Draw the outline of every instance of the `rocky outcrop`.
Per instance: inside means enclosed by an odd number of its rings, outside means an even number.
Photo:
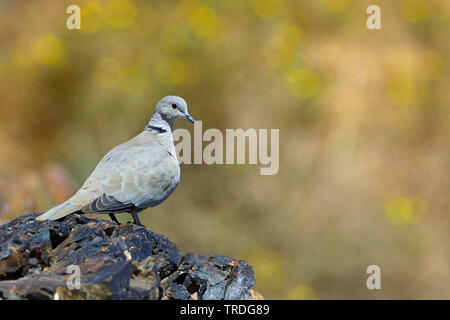
[[[0,226],[0,299],[200,299],[254,299],[262,297],[251,289],[255,284],[253,269],[243,261],[220,255],[207,257],[192,253],[184,255],[179,252],[176,245],[163,236],[144,227],[132,224],[120,225],[114,222],[73,214],[69,216],[63,221],[36,221],[37,213],[22,216],[6,224]]]

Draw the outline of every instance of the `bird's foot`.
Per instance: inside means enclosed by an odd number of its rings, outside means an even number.
[[[120,225],[120,223],[117,219],[115,215],[116,214],[110,213],[109,214],[109,215],[112,221],[113,221]]]
[[[137,212],[133,212],[132,215],[134,222],[134,224],[139,226],[143,226],[139,219]]]

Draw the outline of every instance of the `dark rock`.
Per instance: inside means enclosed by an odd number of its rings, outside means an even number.
[[[253,269],[242,260],[240,260],[236,266],[231,271],[229,275],[229,282],[226,288],[224,298],[227,300],[248,300],[252,299],[252,295],[251,290],[255,283],[255,279],[252,277],[248,277],[249,273],[253,274]]]
[[[22,216],[9,223],[0,226],[0,299],[35,299],[39,300],[56,299],[196,299],[251,299],[256,296],[252,289],[255,284],[253,269],[242,260],[238,261],[226,256],[216,255],[208,258],[194,253],[183,255],[178,251],[177,247],[164,236],[134,224],[120,225],[113,222],[74,214],[67,217],[62,221],[36,221],[37,213]],[[79,271],[79,283],[75,280]]]

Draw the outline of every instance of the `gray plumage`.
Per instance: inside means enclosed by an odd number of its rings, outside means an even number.
[[[180,170],[173,142],[172,134],[173,124],[176,119],[183,117],[194,123],[193,118],[188,114],[186,102],[182,98],[175,96],[167,96],[158,102],[156,106],[150,121],[143,132],[126,142],[117,146],[105,155],[77,193],[65,202],[51,209],[37,218],[39,220],[56,220],[75,212],[92,213],[108,213],[113,220],[117,221],[114,214],[121,212],[127,212],[131,213],[136,224],[140,224],[137,213],[149,207],[153,207],[163,202],[174,190],[179,183],[180,175]]]

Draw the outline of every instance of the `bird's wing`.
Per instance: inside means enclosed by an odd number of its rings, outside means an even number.
[[[128,212],[132,211],[135,207],[135,205],[131,203],[123,203],[119,201],[112,196],[109,196],[103,193],[100,197],[97,198],[88,205],[83,208],[82,207],[82,211],[86,213],[105,213],[124,212]]]
[[[179,180],[179,168],[178,164],[165,149],[158,145],[130,145],[126,148],[123,148],[104,157],[107,161],[102,161],[80,190],[80,192],[87,193],[96,193],[97,197],[86,206],[87,211],[91,213],[99,213],[131,211],[135,207],[140,207],[144,208],[154,203],[158,203],[166,198],[174,188]]]

